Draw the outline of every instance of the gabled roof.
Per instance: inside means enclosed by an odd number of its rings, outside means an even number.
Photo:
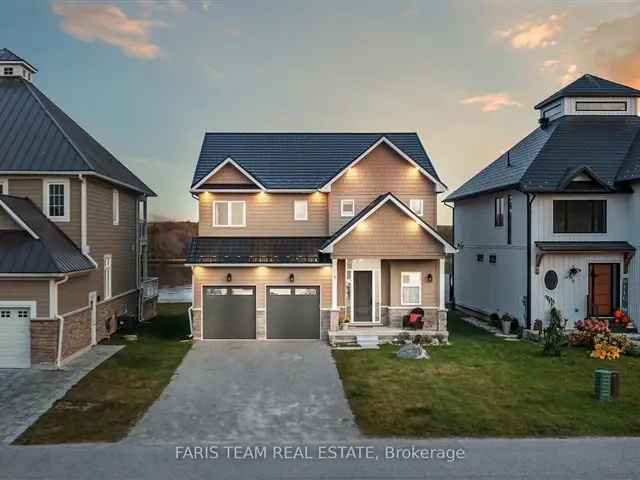
[[[66,235],[57,225],[48,219],[38,207],[29,199],[6,195],[0,195],[0,209],[7,212],[23,230],[10,230],[0,231],[0,274],[63,274],[94,269],[95,266]]]
[[[323,264],[330,264],[329,256],[320,254],[319,249],[327,237],[194,237],[191,241],[185,265],[222,264],[300,264],[304,265]]]
[[[560,98],[565,97],[587,96],[592,97],[636,97],[640,96],[640,90],[630,87],[589,74],[586,74],[576,80],[540,102],[533,108],[538,109]]]
[[[334,245],[352,232],[360,223],[364,221],[372,215],[380,208],[387,203],[391,203],[395,205],[408,216],[419,224],[425,230],[443,245],[446,253],[456,253],[455,247],[448,242],[436,229],[414,213],[410,208],[394,195],[390,192],[379,196],[363,209],[348,222],[340,228],[329,238],[322,244],[320,251],[324,253],[331,253]]]
[[[94,174],[108,181],[114,182],[146,195],[155,196],[154,192],[120,162],[31,83],[17,77],[2,77],[0,81],[0,173],[17,172],[73,172]]]
[[[581,115],[577,116],[568,115],[553,121],[544,129],[538,128],[500,157],[469,180],[447,197],[446,201],[456,201],[492,192],[510,189],[532,192],[557,192],[564,191],[567,176],[586,167],[601,184],[611,191],[627,191],[627,187],[619,182],[640,178],[640,117],[632,116]]]
[[[413,133],[206,133],[204,139],[192,183],[192,188],[200,184],[216,167],[229,158],[239,165],[267,189],[320,189],[378,142],[384,138],[414,162],[422,170],[438,183],[442,184],[417,134]]]
[[[0,62],[21,63],[25,64],[33,73],[37,72],[36,68],[28,62],[22,58],[16,55],[8,49],[2,48],[0,51]]]

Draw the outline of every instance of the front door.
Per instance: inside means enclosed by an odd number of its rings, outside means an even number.
[[[612,316],[617,307],[618,273],[618,264],[609,264],[600,263],[596,264],[590,264],[590,272],[589,294],[592,312],[592,316]]]
[[[354,282],[354,322],[373,322],[373,271],[356,271],[353,272]]]

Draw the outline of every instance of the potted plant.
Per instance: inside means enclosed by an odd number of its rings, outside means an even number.
[[[506,313],[502,316],[501,321],[501,328],[504,335],[509,335],[511,331],[512,320],[513,320],[511,316],[507,313]]]
[[[350,319],[347,315],[347,317],[345,317],[341,324],[341,329],[343,330],[347,330],[348,328],[348,324],[350,323]]]

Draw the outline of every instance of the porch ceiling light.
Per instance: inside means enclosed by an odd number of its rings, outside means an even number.
[[[293,273],[290,273],[289,278],[289,282],[292,283],[295,281],[295,277]]]
[[[231,282],[232,280],[232,274],[230,273],[228,273],[226,277],[227,282]]]

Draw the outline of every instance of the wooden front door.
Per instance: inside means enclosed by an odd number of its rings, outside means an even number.
[[[594,316],[612,316],[617,304],[615,297],[617,264],[590,264],[590,279],[589,294],[592,310],[591,314]]]

